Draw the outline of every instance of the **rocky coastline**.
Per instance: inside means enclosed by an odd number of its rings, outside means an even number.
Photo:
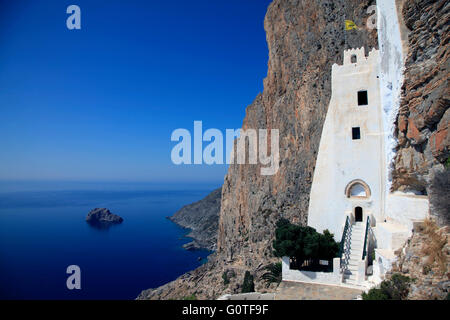
[[[220,210],[221,194],[222,188],[218,188],[202,199],[189,205],[184,206],[173,215],[167,218],[181,227],[190,230],[185,236],[192,239],[192,241],[182,246],[188,250],[192,250],[205,249],[213,252],[216,248],[219,216]]]

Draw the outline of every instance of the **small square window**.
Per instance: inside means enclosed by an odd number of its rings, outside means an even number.
[[[360,128],[361,127],[353,127],[352,130],[352,139],[355,140],[361,139]]]
[[[358,104],[359,106],[364,105],[368,105],[368,96],[367,91],[358,91]]]

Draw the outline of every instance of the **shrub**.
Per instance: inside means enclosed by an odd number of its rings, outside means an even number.
[[[244,277],[244,279],[242,287],[242,293],[245,293],[254,292],[254,280],[253,275],[251,275],[249,271],[246,271]]]
[[[382,289],[376,288],[371,288],[367,293],[363,293],[362,295],[362,299],[365,300],[389,300],[388,296],[387,295]]]
[[[271,283],[280,283],[282,279],[282,264],[283,263],[279,262],[277,263],[273,263],[264,268],[268,271],[262,275],[262,278],[266,283],[267,288]]]
[[[393,274],[390,281],[386,281],[382,282],[381,287],[387,294],[390,299],[395,300],[403,300],[407,298],[409,291],[409,283],[412,281],[409,277],[398,274]]]
[[[427,235],[429,239],[424,244],[422,250],[422,254],[427,257],[426,264],[424,269],[431,271],[433,264],[437,264],[439,267],[442,273],[445,273],[447,269],[447,255],[445,251],[445,247],[447,243],[447,235],[438,233],[438,227],[435,222],[427,218],[424,223],[424,229],[423,233]]]
[[[229,282],[229,279],[227,275],[227,273],[225,270],[222,275],[222,280],[223,278],[224,284],[225,286],[229,284],[230,280]]]
[[[181,299],[183,300],[197,300],[196,296],[193,294],[192,295],[186,296]]]
[[[429,192],[429,198],[431,210],[430,211],[433,216],[435,216],[437,221],[439,225],[450,225],[450,184],[450,169],[447,165],[447,168],[441,173],[436,173],[430,185]]]
[[[409,284],[412,280],[408,277],[404,276],[400,274],[393,274],[390,280],[385,280],[380,284],[380,288],[374,288],[370,289],[367,293],[363,293],[362,296],[363,300],[404,300],[407,298],[409,291]]]
[[[273,242],[274,254],[279,257],[286,256],[293,258],[298,266],[301,266],[305,260],[330,260],[337,256],[339,249],[339,243],[335,242],[332,234],[326,229],[323,234],[318,233],[314,228],[307,226],[305,227],[292,224],[287,219],[280,219],[277,224],[277,227],[275,233],[275,239]]]

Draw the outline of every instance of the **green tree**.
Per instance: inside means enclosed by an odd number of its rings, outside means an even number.
[[[254,279],[253,275],[251,275],[249,271],[246,271],[244,277],[244,279],[242,287],[242,293],[245,293],[254,292]]]
[[[381,284],[381,289],[384,290],[390,299],[395,300],[404,300],[408,296],[411,279],[408,277],[397,273],[392,275],[390,281],[383,281]]]
[[[279,257],[286,256],[291,257],[298,266],[301,266],[305,260],[319,260],[330,260],[335,257],[336,257],[339,250],[339,244],[334,241],[333,235],[326,229],[323,234],[318,233],[314,228],[307,226],[302,226],[291,224],[287,219],[280,219],[277,223],[277,227],[275,233],[275,239],[273,242],[274,254]]]
[[[269,264],[266,268],[267,272],[263,274],[261,278],[266,282],[267,287],[272,283],[280,283],[282,279],[282,266],[281,262],[277,262],[279,263],[273,263]]]
[[[339,251],[339,243],[334,240],[334,235],[327,230],[324,230],[323,234],[320,234],[319,254],[318,255],[320,259],[327,260],[331,260],[336,257]]]
[[[222,277],[224,285],[228,285],[230,281],[229,280],[228,275],[227,277],[227,273],[225,270],[222,275]]]

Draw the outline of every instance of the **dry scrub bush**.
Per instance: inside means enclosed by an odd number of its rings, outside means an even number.
[[[424,244],[422,248],[422,253],[428,257],[424,269],[430,270],[434,264],[437,264],[440,270],[443,274],[447,272],[447,263],[448,255],[446,251],[447,238],[447,234],[443,232],[445,228],[439,229],[435,222],[429,218],[424,221],[424,226],[423,233],[428,236],[428,240]]]

